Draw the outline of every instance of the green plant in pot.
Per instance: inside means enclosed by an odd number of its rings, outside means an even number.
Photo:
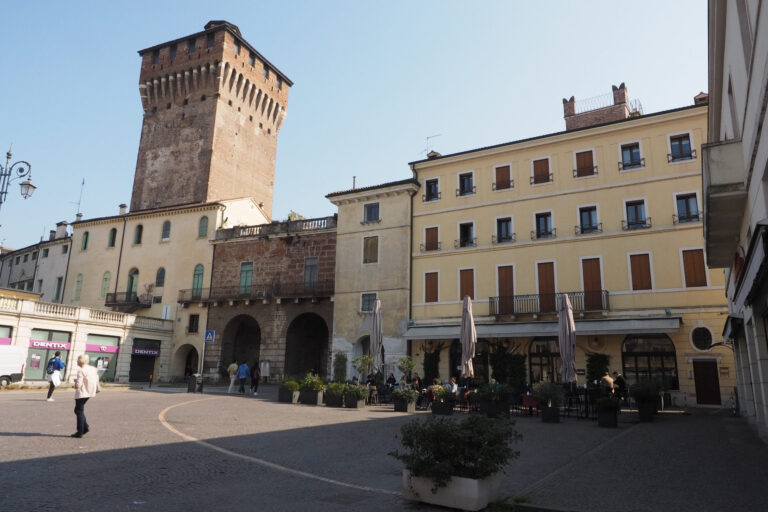
[[[431,410],[434,415],[452,415],[455,404],[457,399],[456,394],[441,386],[439,388],[435,388],[434,393],[434,400],[431,404]]]
[[[365,408],[365,401],[369,392],[368,388],[364,385],[351,386],[351,385],[346,387],[346,390],[344,394],[344,406],[348,408]]]
[[[658,402],[660,395],[660,387],[655,381],[649,380],[643,380],[630,387],[630,394],[637,404],[639,419],[642,422],[648,422],[653,421],[653,417],[656,412]]]
[[[364,381],[370,370],[373,361],[371,357],[367,355],[362,355],[357,357],[352,360],[352,366],[357,372],[359,376],[360,381]]]
[[[560,385],[550,382],[539,382],[534,385],[532,390],[535,397],[541,402],[542,410],[542,421],[549,423],[559,423],[559,406],[563,390]]]
[[[337,352],[334,354],[333,365],[333,381],[338,382],[345,382],[347,378],[347,361],[348,363],[347,355],[343,352]]]
[[[491,384],[485,384],[479,387],[476,391],[480,409],[486,416],[494,418],[500,416],[508,416],[510,409],[510,401],[512,397],[512,391],[510,387],[500,383],[493,383]]]
[[[419,393],[413,390],[405,389],[395,389],[392,393],[392,398],[395,412],[415,412],[416,401],[418,401]]]
[[[493,419],[478,415],[471,415],[462,421],[455,421],[451,418],[427,417],[427,421],[415,420],[403,425],[400,436],[403,451],[394,451],[389,454],[404,463],[403,480],[404,496],[409,499],[466,510],[479,510],[498,497],[500,473],[509,461],[519,456],[519,452],[512,449],[512,444],[520,439],[520,434],[515,430],[513,421],[505,419]]]
[[[330,382],[325,388],[324,395],[326,406],[331,407],[342,407],[344,402],[344,394],[347,387],[345,384],[338,382]]]
[[[278,392],[278,401],[286,403],[298,403],[299,399],[299,384],[297,381],[290,378],[285,378],[282,382]]]
[[[601,427],[616,428],[618,423],[617,420],[618,412],[620,409],[620,402],[618,399],[611,397],[602,397],[597,400],[598,425]]]
[[[323,401],[323,395],[324,385],[322,380],[316,374],[308,373],[302,378],[299,384],[300,386],[300,397],[299,399],[302,404],[317,405],[322,405]]]
[[[396,363],[397,369],[409,379],[411,378],[411,374],[414,369],[416,364],[410,356],[405,356],[398,359]]]

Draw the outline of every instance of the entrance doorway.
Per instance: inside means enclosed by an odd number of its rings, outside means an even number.
[[[693,361],[693,366],[697,403],[700,405],[721,405],[721,399],[719,383],[719,379],[716,361]]]
[[[250,316],[244,314],[232,318],[227,324],[224,330],[224,336],[222,344],[222,359],[220,362],[221,367],[225,368],[234,361],[243,362],[247,363],[250,368],[259,363],[261,334],[258,322]]]
[[[289,375],[300,375],[313,371],[322,376],[327,375],[328,343],[328,328],[324,320],[319,316],[313,313],[305,313],[295,318],[288,327],[286,338],[286,360],[285,373]]]

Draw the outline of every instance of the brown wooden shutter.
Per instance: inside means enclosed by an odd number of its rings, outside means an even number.
[[[648,254],[639,254],[637,255],[630,255],[631,278],[633,290],[648,290],[652,289],[651,280],[650,263]]]
[[[540,159],[533,162],[534,170],[534,184],[549,182],[549,159]]]
[[[429,251],[438,249],[438,227],[432,227],[430,228],[426,228],[425,233],[425,250]]]
[[[503,166],[495,168],[496,174],[495,178],[496,186],[496,190],[506,189],[510,188],[510,166]]]
[[[460,272],[460,295],[459,299],[462,300],[465,296],[469,296],[474,301],[474,269],[461,269]]]
[[[600,262],[599,258],[582,259],[582,274],[584,286],[584,305],[587,310],[602,310],[602,287],[600,271]]]
[[[438,272],[430,272],[425,274],[425,302],[429,303],[432,302],[438,302]]]
[[[704,260],[703,250],[699,249],[693,250],[683,250],[683,260],[685,276],[685,287],[691,287],[706,286],[707,284]]]
[[[584,152],[576,153],[577,177],[590,176],[594,174],[594,169],[593,156],[592,151],[586,151]]]
[[[540,311],[545,312],[551,312],[555,311],[555,296],[554,273],[554,263],[550,262],[546,263],[538,263],[538,287]]]
[[[513,266],[500,266],[498,269],[498,291],[499,295],[498,300],[498,314],[510,314],[514,313],[514,293],[513,270]]]

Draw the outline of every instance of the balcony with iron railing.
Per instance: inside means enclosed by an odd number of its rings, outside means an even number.
[[[439,241],[435,242],[431,242],[421,243],[420,246],[420,251],[422,252],[426,252],[437,251],[441,250],[441,243],[442,242]]]
[[[115,293],[106,293],[105,306],[112,307],[128,311],[133,311],[144,308],[150,308],[152,305],[152,294],[138,294],[134,292],[119,292]]]
[[[231,301],[245,301],[266,300],[287,298],[298,299],[304,298],[313,299],[327,298],[333,296],[335,283],[332,279],[327,281],[320,281],[289,283],[277,283],[269,285],[257,284],[246,286],[228,286],[207,288],[185,289],[179,291],[178,302],[183,304],[194,303],[205,303]]]
[[[498,180],[492,184],[492,190],[497,191],[510,189],[514,189],[514,180],[510,178],[508,179]]]
[[[600,223],[579,225],[574,226],[574,231],[575,235],[583,235],[588,234],[603,233],[603,226],[601,221]]]
[[[556,229],[557,228],[553,227],[549,230],[535,231],[530,231],[531,240],[547,239],[551,239],[556,238]]]
[[[427,202],[436,201],[441,199],[441,192],[439,191],[435,193],[427,193],[422,195],[422,200],[423,202]]]
[[[622,230],[627,231],[635,230],[640,229],[650,229],[652,226],[651,217],[647,217],[644,219],[639,219],[632,221],[622,220]]]
[[[595,165],[591,167],[579,168],[573,169],[573,177],[576,178],[590,177],[598,175],[598,166]]]
[[[644,157],[637,160],[632,160],[622,161],[618,162],[618,170],[621,171],[636,169],[645,167],[645,159]]]
[[[563,295],[567,295],[569,299],[574,312],[595,312],[606,311],[610,309],[608,290],[598,290],[594,291],[583,291],[558,293],[489,297],[489,314],[494,315],[512,315],[527,314],[556,313],[558,298]]]
[[[685,151],[679,152],[668,153],[667,158],[669,163],[679,162],[689,160],[695,160],[697,157],[696,149],[692,149],[686,153]]]
[[[454,241],[454,248],[459,249],[457,248],[476,247],[477,245],[477,238],[462,238]]]
[[[474,186],[468,187],[457,188],[456,191],[456,196],[459,197],[463,196],[474,195],[476,192],[476,186],[472,185]]]
[[[535,175],[530,177],[530,185],[534,185],[552,183],[553,181],[553,175],[554,174],[550,173],[546,175]]]
[[[692,213],[684,215],[677,215],[673,214],[673,224],[677,225],[678,224],[695,222],[699,222],[702,220],[700,215],[697,211],[696,213]]]
[[[309,219],[305,219],[281,221],[275,221],[269,224],[264,224],[249,226],[236,226],[232,228],[223,228],[216,231],[216,240],[226,240],[236,238],[261,236],[270,235],[288,235],[316,231],[334,229],[337,227],[337,216],[333,216]]]
[[[516,233],[507,233],[509,234],[496,235],[492,235],[492,245],[511,243],[516,241]]]

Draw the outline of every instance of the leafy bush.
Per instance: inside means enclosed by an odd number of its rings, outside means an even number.
[[[586,371],[587,375],[587,382],[591,384],[595,381],[599,382],[608,370],[610,358],[607,354],[590,353],[587,357]]]
[[[419,393],[413,390],[403,389],[396,389],[392,391],[392,396],[393,400],[404,401],[408,403],[415,403],[419,396]]]
[[[411,373],[415,367],[415,363],[410,356],[405,356],[400,358],[396,362],[396,366],[399,371],[408,377],[410,377]]]
[[[539,382],[534,385],[532,390],[535,397],[541,401],[545,406],[556,407],[559,405],[563,390],[561,386],[557,384],[549,382]]]
[[[300,387],[298,382],[295,381],[295,380],[289,379],[288,380],[284,380],[281,385],[283,389],[292,392],[298,391]]]
[[[456,394],[452,392],[441,386],[434,391],[435,399],[441,402],[455,402],[457,399]]]
[[[607,411],[618,411],[620,407],[620,402],[613,398],[606,397],[602,397],[597,400],[597,409]]]
[[[300,389],[304,391],[323,391],[324,387],[323,381],[316,375],[312,373],[307,373],[300,383]]]
[[[325,390],[325,394],[329,396],[342,396],[345,392],[347,387],[344,383],[338,382],[331,382],[326,386]]]
[[[369,391],[367,387],[363,385],[353,386],[346,386],[346,393],[350,394],[354,394],[358,400],[363,400],[367,398]]]
[[[510,387],[503,384],[497,383],[493,389],[487,384],[480,386],[477,391],[478,399],[482,401],[499,402],[509,402],[512,396],[512,391]]]
[[[345,382],[347,377],[347,364],[348,360],[346,354],[342,352],[337,352],[334,354],[333,367],[333,380],[336,382]]]
[[[492,419],[479,415],[471,415],[461,422],[445,418],[428,417],[427,421],[415,420],[402,426],[400,436],[404,452],[396,451],[388,453],[403,463],[413,476],[431,478],[433,482],[432,492],[436,494],[438,487],[444,486],[454,476],[476,479],[482,479],[497,473],[511,460],[519,456],[519,452],[513,450],[510,444],[519,440],[521,436],[514,428],[514,422],[510,420]]]
[[[353,359],[352,365],[358,373],[358,374],[362,376],[366,375],[369,371],[373,361],[371,357],[366,355],[362,355]]]
[[[659,399],[660,387],[654,380],[643,380],[635,384],[630,387],[630,394],[638,403],[654,403]]]

